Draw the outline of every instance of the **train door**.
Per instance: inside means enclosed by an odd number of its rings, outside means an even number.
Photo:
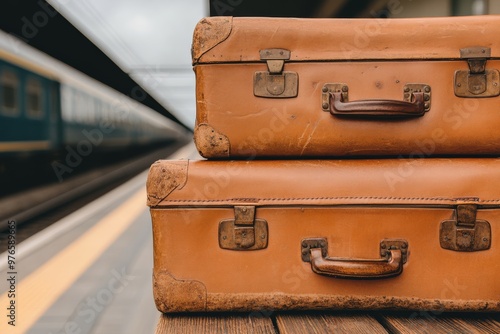
[[[20,146],[22,149],[23,143],[20,141],[23,139],[20,135],[18,130],[23,124],[21,108],[21,104],[20,79],[18,74],[14,69],[7,66],[0,66],[0,150],[2,153],[19,151]]]
[[[24,85],[24,108],[26,120],[24,129],[22,130],[30,141],[39,145],[38,149],[48,150],[50,146],[48,126],[49,114],[47,108],[47,96],[46,81],[41,78],[30,73],[26,73]]]
[[[49,125],[48,130],[49,140],[52,144],[52,148],[59,150],[62,146],[62,119],[61,115],[60,94],[60,87],[59,82],[51,81],[48,86],[48,98],[47,109],[49,113]]]

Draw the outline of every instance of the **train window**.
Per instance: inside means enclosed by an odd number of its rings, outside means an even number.
[[[1,107],[2,114],[10,116],[15,116],[19,114],[19,79],[16,73],[9,71],[3,71],[0,76],[1,86],[1,97],[2,109]]]
[[[43,90],[42,89],[42,85],[39,80],[33,78],[29,78],[27,82],[26,87],[26,104],[27,116],[31,118],[43,118],[42,97]]]

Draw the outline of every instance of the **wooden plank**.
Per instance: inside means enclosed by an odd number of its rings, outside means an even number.
[[[267,334],[276,333],[271,319],[262,315],[261,313],[255,314],[209,314],[197,315],[175,314],[171,315],[165,314],[161,315],[155,334],[168,334],[172,333],[179,334],[201,334],[205,333],[222,334],[232,333],[245,334]]]
[[[500,323],[498,317],[490,314],[435,314],[432,312],[415,312],[410,314],[388,315],[381,316],[379,319],[391,332],[403,334],[409,333],[426,334],[470,333],[471,334],[500,333]]]
[[[280,314],[276,316],[276,321],[280,334],[297,334],[308,333],[312,334],[331,333],[371,333],[375,334],[380,333],[386,334],[388,333],[380,323],[373,317],[367,314],[353,313],[344,313],[322,312],[320,313],[308,313],[286,314]]]

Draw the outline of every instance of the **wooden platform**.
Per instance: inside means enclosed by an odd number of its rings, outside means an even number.
[[[392,333],[427,333],[431,334],[468,333],[500,333],[500,314],[438,314],[434,312],[374,313],[348,312],[313,312],[291,313],[265,311],[246,314],[178,314],[161,316],[155,334],[180,333],[193,334],[210,333],[265,334],[269,333],[282,334],[298,334],[309,333],[313,334],[328,333]]]

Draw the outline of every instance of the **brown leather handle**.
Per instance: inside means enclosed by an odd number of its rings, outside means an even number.
[[[341,92],[330,92],[330,114],[337,116],[368,117],[416,117],[421,116],[425,113],[424,96],[424,92],[413,92],[412,95],[411,102],[392,100],[363,100],[348,102],[343,102],[343,97]]]
[[[312,271],[318,274],[341,278],[385,278],[400,275],[403,269],[402,252],[398,249],[389,250],[390,255],[388,259],[373,260],[355,259],[337,259],[325,257],[323,256],[321,248],[310,248],[310,259]]]

